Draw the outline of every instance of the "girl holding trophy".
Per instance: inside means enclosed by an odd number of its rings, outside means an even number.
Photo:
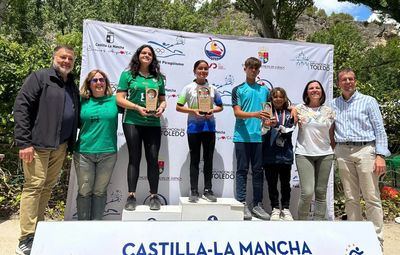
[[[125,205],[125,210],[135,210],[136,206],[136,188],[139,175],[142,150],[142,142],[144,145],[147,163],[147,175],[150,186],[150,210],[159,210],[161,205],[160,199],[157,195],[158,191],[159,176],[158,157],[161,141],[161,135],[160,118],[166,107],[164,78],[160,71],[159,63],[153,48],[149,45],[143,45],[137,49],[130,62],[128,70],[123,71],[120,77],[117,94],[117,102],[120,107],[124,108],[123,121],[123,128],[128,148],[129,160],[127,172],[129,196]]]
[[[198,183],[200,156],[201,145],[203,147],[204,167],[204,190],[202,198],[215,203],[217,200],[212,191],[212,182],[213,156],[215,145],[215,122],[214,113],[223,111],[223,106],[220,94],[214,86],[208,84],[207,78],[209,71],[209,64],[204,60],[199,60],[195,62],[193,70],[196,78],[191,83],[184,87],[179,96],[176,107],[177,111],[188,114],[187,127],[187,134],[190,153],[190,186],[191,190],[189,198],[189,202],[197,202],[200,196],[198,189]]]

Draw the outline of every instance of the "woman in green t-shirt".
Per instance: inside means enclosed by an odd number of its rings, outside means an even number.
[[[80,131],[78,140],[75,147],[74,160],[77,177],[78,186],[77,207],[78,220],[101,220],[104,212],[107,196],[107,189],[117,158],[117,120],[118,110],[115,97],[112,92],[109,80],[104,72],[100,70],[92,70],[87,76],[80,90],[81,99],[80,122]]]
[[[147,163],[147,175],[150,187],[150,210],[159,210],[161,205],[160,199],[157,195],[159,178],[158,155],[161,142],[161,135],[160,118],[166,107],[164,78],[160,72],[160,68],[153,48],[148,45],[143,45],[137,49],[130,62],[128,70],[123,71],[120,77],[117,94],[117,102],[120,107],[124,108],[123,121],[123,128],[128,148],[129,158],[127,173],[129,195],[125,207],[126,210],[135,210],[136,206],[136,190],[140,169],[140,163],[142,151],[142,142],[144,145]],[[153,105],[154,109],[150,109]],[[153,97],[155,101],[151,100]]]

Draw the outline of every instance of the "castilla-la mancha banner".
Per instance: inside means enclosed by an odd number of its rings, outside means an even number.
[[[175,108],[178,96],[183,87],[194,79],[193,68],[194,62],[200,59],[207,60],[210,68],[208,81],[216,87],[222,96],[224,111],[215,114],[217,127],[213,172],[213,190],[217,197],[234,197],[236,161],[232,139],[235,119],[231,105],[231,92],[234,87],[245,81],[244,62],[248,57],[255,57],[261,60],[262,66],[257,82],[269,88],[282,87],[288,92],[289,98],[293,104],[302,103],[302,93],[307,82],[311,80],[319,80],[323,85],[327,94],[327,105],[332,100],[333,82],[333,45],[328,45],[260,38],[212,35],[108,23],[90,20],[85,20],[83,28],[82,63],[81,70],[81,84],[91,69],[100,69],[107,73],[115,93],[121,72],[127,69],[131,58],[138,47],[145,44],[153,46],[160,64],[161,72],[166,76],[166,92],[167,108],[161,119],[162,139],[158,162],[160,174],[159,194],[164,204],[178,204],[179,196],[189,196],[189,152],[186,131],[187,114],[177,112]],[[121,219],[122,210],[127,197],[127,174],[128,154],[120,116],[118,134],[118,158],[109,187],[106,209],[104,213],[105,219]],[[75,172],[72,166],[70,178],[65,219],[76,219],[76,201],[77,188]],[[143,151],[137,194],[138,204],[148,204],[149,189],[146,172],[145,156]],[[296,217],[299,194],[299,182],[296,168],[293,164],[291,211]],[[328,218],[333,219],[333,187],[331,179],[328,188]],[[264,188],[264,206],[270,211],[266,182]],[[248,201],[252,201],[251,177],[249,173],[248,184]],[[199,190],[203,189],[202,171],[200,171]]]

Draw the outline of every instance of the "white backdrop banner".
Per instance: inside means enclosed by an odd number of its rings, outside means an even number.
[[[333,45],[327,45],[259,38],[220,36],[125,25],[86,20],[83,27],[83,44],[82,51],[81,84],[90,70],[101,69],[107,73],[115,91],[121,72],[126,69],[136,49],[143,44],[149,44],[154,48],[161,65],[161,71],[166,77],[166,88],[167,108],[162,118],[162,140],[159,158],[160,174],[159,193],[165,204],[178,204],[179,196],[187,196],[189,192],[189,154],[186,133],[186,124],[187,114],[178,113],[175,109],[178,96],[183,87],[194,79],[193,68],[194,61],[205,59],[210,65],[208,81],[219,89],[224,103],[224,111],[216,114],[217,130],[213,172],[213,191],[219,197],[234,197],[234,184],[236,164],[232,139],[235,119],[231,105],[231,92],[234,87],[246,80],[243,68],[244,61],[251,56],[259,58],[262,62],[261,71],[257,79],[259,83],[269,87],[282,87],[286,90],[291,101],[296,104],[302,102],[302,92],[307,82],[314,79],[321,81],[326,91],[328,102],[332,100],[333,86]],[[128,161],[128,155],[124,135],[119,120],[118,141],[118,159],[108,191],[108,198],[104,219],[121,219],[121,212],[127,196],[127,187],[126,172]],[[72,168],[70,179],[65,219],[70,220],[76,218],[76,199],[77,188],[75,172]],[[143,155],[137,193],[138,203],[148,203],[149,189],[146,174],[146,163]],[[292,190],[291,209],[295,216],[299,193],[298,175],[294,164],[292,176]],[[333,187],[331,179],[328,189],[328,217],[333,219]],[[269,206],[267,188],[265,184],[264,205]],[[199,181],[199,190],[203,189],[203,179],[201,171]],[[251,189],[248,188],[248,198],[251,202]]]

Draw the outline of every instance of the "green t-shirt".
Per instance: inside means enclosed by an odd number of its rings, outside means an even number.
[[[103,96],[105,97],[97,98],[91,97],[88,99],[81,99],[80,126],[79,138],[76,144],[75,151],[82,153],[92,154],[99,153],[113,153],[117,151],[117,137],[118,115],[118,110],[115,96]]]
[[[147,106],[146,105],[146,95],[145,97],[146,88],[149,88],[158,90],[158,96],[165,96],[165,87],[163,78],[158,79],[151,75],[145,77],[139,74],[134,79],[130,70],[122,71],[119,82],[118,87],[118,91],[126,91],[128,95],[127,98],[130,101],[143,107]],[[153,116],[142,117],[136,110],[125,109],[123,117],[123,123],[139,125],[144,126],[160,126],[160,118]]]

